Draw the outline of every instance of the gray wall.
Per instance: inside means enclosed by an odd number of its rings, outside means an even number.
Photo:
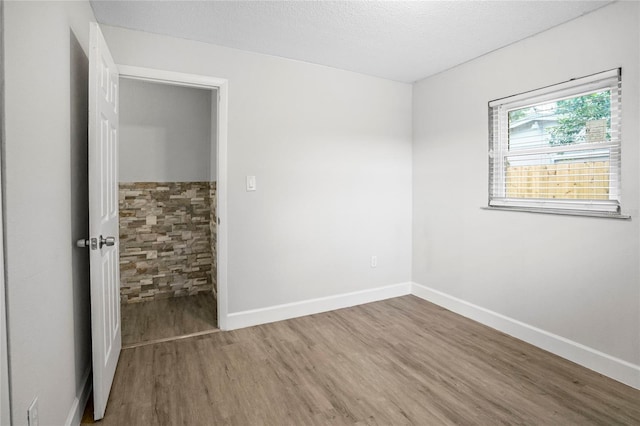
[[[86,155],[87,123],[87,74],[89,24],[94,18],[89,2],[6,2],[3,23],[5,34],[6,203],[7,279],[12,394],[11,403],[15,425],[25,425],[27,408],[34,398],[38,396],[40,425],[60,425],[78,420],[83,387],[87,382],[91,361],[88,272],[85,253],[74,247],[74,240],[87,234]]]
[[[321,66],[245,52],[187,40],[112,27],[104,27],[105,38],[117,63],[224,78],[229,80],[228,177],[228,305],[230,313],[329,296],[409,281],[411,263],[411,85],[398,83]],[[256,175],[258,191],[246,192],[245,187],[246,175]],[[378,268],[370,268],[370,255],[378,255]]]
[[[177,182],[208,181],[211,174],[212,147],[210,135],[211,131],[212,91],[203,89],[175,86],[130,79],[120,78],[120,119],[119,178],[121,182]]]
[[[619,2],[415,84],[413,106],[414,143],[413,148],[413,281],[634,364],[640,364],[640,260],[639,237],[640,151],[638,141],[640,137],[639,3]],[[630,221],[620,220],[481,210],[487,204],[488,160],[488,101],[621,66],[623,70],[623,127],[622,196],[623,212],[632,216]]]

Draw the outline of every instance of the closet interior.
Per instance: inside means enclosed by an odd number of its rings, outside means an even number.
[[[213,331],[217,328],[216,265],[216,122],[217,93],[213,90],[120,78],[119,194],[120,290],[123,347]]]

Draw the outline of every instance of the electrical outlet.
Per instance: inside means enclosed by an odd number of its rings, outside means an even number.
[[[31,404],[28,409],[27,414],[28,426],[39,426],[38,400],[37,396]]]
[[[372,268],[376,268],[377,266],[377,256],[373,255],[375,256],[371,256],[371,266]]]

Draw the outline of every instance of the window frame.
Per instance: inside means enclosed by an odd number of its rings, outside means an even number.
[[[616,217],[628,217],[621,214],[621,165],[622,140],[621,136],[622,94],[622,76],[621,67],[611,70],[571,80],[561,83],[488,102],[489,120],[489,164],[488,209],[509,210],[578,215]],[[509,151],[509,112],[511,111],[584,95],[603,90],[611,90],[611,141],[582,144],[531,148],[517,151],[517,155],[541,155],[557,152],[572,152],[589,151],[600,148],[609,150],[610,158],[616,156],[615,161],[609,160],[609,200],[581,199],[518,198],[506,196],[506,159],[514,153]]]

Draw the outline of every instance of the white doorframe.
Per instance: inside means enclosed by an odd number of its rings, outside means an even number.
[[[0,172],[0,424],[11,424],[11,410],[8,356],[7,312],[7,307],[5,295],[6,289],[5,280],[4,243],[3,229],[4,231],[2,187],[2,175]],[[2,161],[3,152],[0,152],[0,164]]]
[[[11,401],[9,375],[8,339],[7,326],[7,307],[5,273],[4,242],[3,193],[4,192],[2,174],[4,174],[4,165],[3,161],[5,137],[4,86],[4,29],[0,27],[0,163],[3,169],[0,173],[0,424],[11,424]],[[4,0],[0,0],[0,25],[4,25]]]
[[[216,89],[218,94],[218,100],[217,117],[212,117],[212,120],[217,118],[217,135],[212,135],[212,145],[217,144],[217,179],[216,184],[217,204],[216,208],[218,217],[216,250],[217,254],[217,281],[218,329],[227,330],[228,305],[227,292],[227,175],[227,137],[228,115],[228,80],[200,75],[182,73],[125,65],[117,65],[121,77],[165,84],[208,89]]]

